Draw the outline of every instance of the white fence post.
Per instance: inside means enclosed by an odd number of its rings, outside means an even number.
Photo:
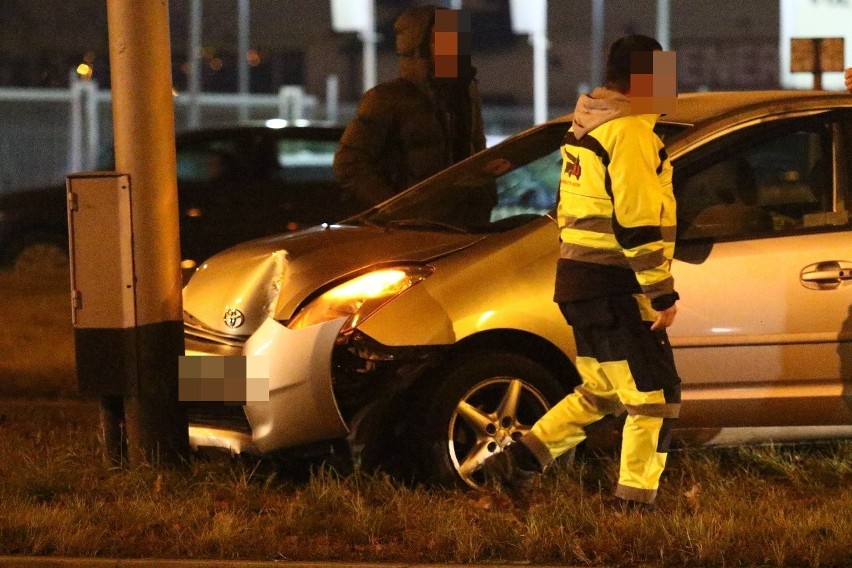
[[[283,86],[279,89],[279,117],[284,119],[291,120],[303,119],[304,114],[304,103],[305,95],[304,90],[301,86],[291,85]]]
[[[75,71],[71,70],[69,77],[70,103],[71,103],[70,116],[70,125],[69,147],[67,169],[69,173],[78,172],[82,170],[82,156],[83,136],[82,121],[83,123],[82,98],[82,81],[78,77]]]
[[[97,163],[99,140],[98,87],[96,82],[80,78],[73,70],[69,78],[70,104],[69,146],[68,153],[67,171],[70,173],[93,169]]]
[[[84,162],[83,166],[88,170],[93,170],[96,166],[98,161],[99,145],[99,124],[98,101],[98,83],[89,79],[83,82],[83,91],[86,97],[85,104],[86,149]]]
[[[338,121],[339,114],[339,79],[337,75],[333,74],[326,77],[326,120],[335,123]]]

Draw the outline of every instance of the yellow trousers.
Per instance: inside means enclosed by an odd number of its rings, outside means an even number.
[[[645,296],[639,295],[594,300],[560,305],[566,318],[573,326],[577,350],[576,367],[583,383],[547,412],[522,439],[544,467],[585,439],[585,427],[610,414],[628,413],[623,430],[620,472],[616,495],[627,500],[649,503],[654,501],[667,457],[669,430],[678,413],[680,404],[680,382],[665,332],[651,331],[650,324],[655,314]]]

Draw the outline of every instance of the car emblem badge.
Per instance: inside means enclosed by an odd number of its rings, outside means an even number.
[[[233,329],[238,328],[244,323],[244,314],[239,310],[235,308],[227,308],[225,312],[223,320],[226,326]]]

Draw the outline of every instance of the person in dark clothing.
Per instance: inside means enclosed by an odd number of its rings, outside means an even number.
[[[399,57],[399,77],[378,85],[363,94],[355,117],[347,126],[335,156],[333,167],[335,175],[347,192],[366,208],[385,200],[428,177],[484,148],[485,144],[480,101],[473,69],[469,63],[470,29],[469,14],[456,10],[444,10],[434,6],[421,6],[407,9],[395,20],[396,50]]]
[[[670,269],[673,256],[676,218],[671,163],[654,128],[660,112],[668,112],[675,101],[673,52],[663,52],[657,40],[639,34],[618,39],[609,50],[605,86],[580,97],[562,147],[563,162],[557,218],[560,229],[560,254],[556,274],[554,299],[572,329],[576,345],[576,368],[583,382],[535,423],[520,440],[485,460],[482,467],[487,479],[520,497],[528,480],[585,439],[585,427],[610,414],[628,413],[622,433],[621,471],[615,493],[619,503],[642,509],[653,504],[666,461],[671,427],[680,410],[680,382],[665,329],[674,322],[678,297]]]

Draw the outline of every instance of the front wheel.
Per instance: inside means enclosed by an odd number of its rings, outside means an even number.
[[[517,354],[483,351],[471,355],[451,366],[446,374],[426,396],[419,419],[418,447],[424,450],[420,455],[420,471],[427,479],[442,484],[465,484],[472,487],[480,486],[484,480],[478,469],[484,460],[508,446],[529,431],[534,423],[565,395],[564,390],[549,370],[534,360]]]

